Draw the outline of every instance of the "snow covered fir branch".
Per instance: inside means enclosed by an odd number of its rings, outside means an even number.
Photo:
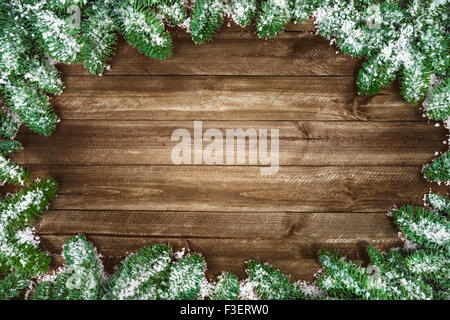
[[[17,296],[21,290],[28,286],[30,279],[47,271],[50,261],[46,253],[39,248],[39,239],[34,233],[32,226],[32,222],[47,209],[50,200],[55,194],[57,189],[57,185],[55,181],[51,179],[41,181],[38,180],[28,187],[6,197],[0,203],[0,299],[7,299]]]
[[[450,233],[448,212],[450,207],[450,199],[436,194],[429,194],[425,197],[427,208],[405,206],[394,210],[390,213],[402,236],[408,240],[404,248],[395,248],[382,253],[372,246],[367,249],[370,263],[366,266],[349,261],[334,251],[319,251],[319,260],[323,269],[318,273],[317,283],[293,282],[285,275],[268,264],[255,261],[248,262],[246,271],[249,278],[239,281],[237,276],[229,272],[224,272],[214,281],[210,281],[205,277],[206,263],[203,257],[195,253],[188,253],[184,250],[174,254],[169,246],[165,244],[150,245],[129,256],[117,267],[112,275],[107,275],[104,271],[101,257],[93,245],[82,235],[75,236],[67,241],[63,248],[66,265],[54,273],[39,278],[27,294],[33,299],[77,299],[90,300],[105,299],[112,300],[143,299],[147,300],[166,299],[217,299],[224,300],[247,299],[396,299],[450,299]]]
[[[432,121],[441,121],[449,128],[450,108],[448,15],[450,4],[447,0],[392,0],[388,1],[356,0],[179,0],[0,0],[0,90],[5,104],[0,111],[0,182],[22,185],[24,189],[3,199],[0,204],[0,299],[8,299],[17,296],[28,286],[27,296],[33,299],[347,299],[449,299],[449,199],[442,195],[431,193],[425,196],[426,208],[404,207],[394,209],[391,214],[402,238],[406,240],[405,247],[382,252],[372,247],[367,248],[370,263],[366,266],[352,262],[331,251],[320,251],[319,258],[322,268],[315,285],[296,283],[268,264],[250,261],[247,266],[248,279],[242,280],[226,271],[213,282],[205,278],[206,263],[201,255],[173,253],[170,246],[162,244],[148,246],[127,257],[110,276],[104,272],[102,260],[92,243],[82,235],[71,237],[64,246],[63,253],[66,264],[54,273],[48,273],[49,258],[38,246],[39,242],[31,226],[32,221],[46,209],[57,188],[56,182],[51,179],[31,183],[31,173],[6,157],[22,148],[20,142],[14,140],[21,123],[38,134],[49,135],[54,131],[59,120],[50,103],[50,96],[63,93],[64,85],[55,63],[83,63],[88,72],[99,76],[107,71],[119,36],[149,58],[164,59],[173,54],[173,41],[165,26],[174,25],[186,30],[197,45],[212,40],[227,18],[244,27],[252,26],[260,38],[269,40],[283,31],[289,22],[299,23],[313,17],[318,34],[328,39],[346,54],[364,58],[365,62],[357,76],[357,87],[360,94],[376,94],[397,79],[401,84],[401,93],[406,102],[423,102],[424,115]],[[445,151],[423,168],[424,177],[431,182],[450,183],[450,153]]]

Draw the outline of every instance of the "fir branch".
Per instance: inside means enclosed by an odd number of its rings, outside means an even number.
[[[32,49],[32,44],[29,40],[28,36],[29,32],[22,24],[22,19],[11,3],[2,2],[4,3],[0,3],[0,15],[4,15],[0,22],[0,70],[2,74],[2,77],[7,77],[11,75],[20,74],[25,72],[26,60]]]
[[[4,278],[0,280],[0,300],[8,300],[19,296],[22,290],[26,288],[30,281],[30,276],[26,273],[18,271],[16,272],[12,272],[7,274]]]
[[[23,77],[24,79],[33,84],[43,91],[52,94],[58,94],[62,93],[63,85],[60,74],[53,64],[50,64],[48,60],[44,61],[37,57],[33,57],[35,58],[30,58],[27,62],[27,69]]]
[[[441,195],[436,194],[432,193],[430,193],[425,196],[425,199],[428,204],[432,209],[443,213],[450,214],[450,199]]]
[[[128,1],[124,1],[124,3],[115,9],[116,21],[118,21],[119,29],[127,42],[149,57],[157,59],[164,59],[172,55],[172,41],[168,32],[165,31],[164,25],[160,18],[153,12],[141,7],[127,5]]]
[[[34,220],[43,213],[56,193],[57,189],[57,183],[52,179],[46,179],[48,180],[39,181],[30,186],[25,189],[21,190],[14,194],[10,195],[0,202],[0,227],[3,235],[7,234],[12,235],[20,229],[31,225]]]
[[[0,273],[7,273],[12,272],[15,270],[29,274],[31,276],[46,270],[49,264],[49,259],[46,254],[37,247],[38,242],[34,235],[33,231],[29,227],[36,217],[40,215],[47,207],[51,198],[55,195],[57,187],[56,181],[50,179],[37,182],[27,188],[7,197],[0,202]]]
[[[14,238],[12,239],[0,239],[0,273],[8,274],[12,272],[19,271],[25,272],[27,274],[31,277],[42,273],[48,270],[50,260],[46,253],[37,247],[37,242],[35,241],[31,242],[26,239],[18,238]]]
[[[42,280],[37,284],[32,293],[31,300],[52,300],[53,281],[49,280]]]
[[[85,6],[88,2],[92,2],[93,1],[85,0],[44,0],[44,2],[45,8],[59,12],[66,12],[69,7],[73,6],[80,7],[80,8]],[[29,0],[32,1],[34,0]]]
[[[79,30],[70,27],[65,20],[60,18],[51,10],[33,10],[29,12],[31,15],[30,28],[34,35],[35,40],[39,43],[41,47],[49,57],[57,61],[70,64],[71,63],[77,62],[80,48],[78,37]]]
[[[450,230],[448,217],[445,217],[436,212],[431,211],[418,207],[415,208],[411,206],[404,206],[392,212],[396,224],[400,231],[406,235],[408,239],[426,248],[444,248],[450,246]]]
[[[214,34],[218,31],[221,26],[223,22],[223,18],[225,6],[222,0],[197,0],[194,4],[192,16],[191,17],[190,30],[193,41],[197,44],[201,44],[208,41],[211,41]]]
[[[22,148],[22,144],[21,146],[20,142],[12,140],[1,140],[0,143],[0,155],[4,157],[12,153],[14,153],[20,151]]]
[[[412,59],[409,65],[403,67],[402,74],[401,82],[402,86],[402,95],[407,102],[412,103],[416,103],[423,99],[426,94],[430,84],[430,78],[431,74],[430,70],[426,64],[423,57],[416,56],[411,58]]]
[[[443,251],[434,249],[419,249],[411,252],[405,259],[405,266],[408,270],[410,272],[416,276],[420,276],[428,281],[433,281],[436,286],[439,286],[441,290],[446,290],[450,289],[450,256],[447,250]]]
[[[19,80],[9,80],[5,85],[3,89],[7,103],[11,110],[18,115],[19,119],[24,122],[26,126],[36,133],[48,136],[55,130],[57,118],[53,111],[49,101],[48,96],[31,83],[27,83]]]
[[[250,25],[252,21],[256,16],[258,8],[258,2],[255,0],[230,0],[229,3],[230,10],[232,19],[238,24],[243,27]]]
[[[434,159],[431,163],[425,166],[423,170],[424,171],[424,175],[426,179],[432,182],[446,182],[450,181],[450,151],[447,151],[438,157]]]
[[[97,75],[102,74],[108,65],[108,62],[111,58],[117,38],[115,32],[115,26],[110,7],[104,1],[100,1],[97,3],[93,3],[89,8],[84,11],[84,18],[82,24],[82,33],[81,42],[82,44],[81,55],[85,68],[91,73]]]
[[[63,253],[66,263],[64,271],[58,275],[52,286],[51,293],[52,299],[61,300],[94,300],[99,299],[102,288],[102,281],[103,267],[95,248],[84,236],[80,235],[71,238],[66,242],[63,248]],[[52,284],[43,284],[41,288],[38,292],[38,296],[42,296],[49,290],[48,287]]]
[[[169,269],[167,278],[163,281],[159,296],[161,299],[174,300],[193,300],[198,297],[200,290],[200,285],[204,277],[205,265],[204,259],[199,254],[191,254],[193,255],[185,256],[176,262],[171,264]]]
[[[328,296],[343,299],[353,299],[376,300],[384,298],[389,298],[379,286],[365,269],[361,266],[352,262],[348,261],[344,258],[339,256],[338,252],[321,250],[319,253],[319,260],[326,273],[318,275],[318,283],[320,287]]]
[[[2,136],[9,139],[13,139],[16,135],[18,131],[20,126],[20,122],[18,118],[14,115],[8,112],[4,112],[0,111],[0,136]]]
[[[259,36],[264,39],[273,38],[284,29],[285,25],[290,21],[291,17],[289,0],[268,0],[263,2],[261,6],[261,13],[258,19],[256,27]]]
[[[22,185],[26,184],[30,178],[30,174],[28,170],[23,168],[16,163],[6,158],[2,155],[0,155],[0,185],[7,183],[11,183],[15,184]]]
[[[427,114],[428,118],[435,120],[445,120],[450,118],[450,82],[449,78],[447,78],[444,80],[433,89],[428,100],[425,104],[425,110]]]
[[[291,0],[291,9],[292,19],[293,19],[295,23],[300,23],[306,20],[312,15],[313,11],[317,9],[320,4],[321,0]]]
[[[145,247],[136,253],[126,258],[117,269],[105,285],[105,292],[104,299],[126,300],[137,299],[156,299],[159,293],[158,289],[160,285],[163,274],[168,270],[171,259],[171,250],[167,245],[158,244]]]
[[[263,264],[256,261],[249,261],[246,271],[250,279],[255,285],[256,292],[261,299],[274,300],[283,300],[304,299],[306,298],[301,290],[292,284],[287,277],[277,270],[276,270],[271,266],[267,264]]]
[[[360,93],[363,94],[373,95],[381,92],[381,89],[389,85],[395,78],[398,70],[398,66],[391,61],[387,60],[383,54],[380,54],[369,61],[364,63],[358,74],[357,83],[358,88]]]
[[[237,276],[229,272],[223,272],[218,278],[217,285],[216,283],[209,297],[212,300],[237,300],[239,296],[239,280]]]
[[[178,25],[182,24],[186,19],[187,17],[187,13],[180,0],[159,0],[157,5],[157,9],[160,14],[162,14],[173,23],[173,24]]]

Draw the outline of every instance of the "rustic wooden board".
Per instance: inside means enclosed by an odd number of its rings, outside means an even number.
[[[422,205],[422,195],[432,186],[424,180],[420,171],[421,165],[431,159],[435,151],[443,150],[444,130],[426,122],[418,105],[403,103],[397,82],[374,97],[358,96],[354,80],[362,60],[335,53],[337,49],[326,40],[313,34],[314,27],[311,20],[304,24],[290,24],[284,33],[269,41],[259,40],[251,28],[223,27],[213,42],[200,46],[193,44],[188,35],[176,28],[171,29],[174,40],[174,56],[166,61],[150,60],[120,40],[109,71],[102,77],[88,76],[82,66],[60,66],[67,87],[63,95],[54,97],[52,103],[62,121],[53,137],[40,137],[22,129],[18,138],[26,148],[14,158],[29,168],[35,177],[55,177],[61,186],[49,212],[38,221],[37,228],[44,248],[53,254],[60,253],[64,241],[73,234],[85,233],[103,255],[108,271],[130,252],[150,243],[170,243],[176,251],[185,248],[202,253],[208,264],[207,276],[212,277],[227,269],[244,278],[245,262],[252,258],[270,262],[295,279],[312,280],[319,267],[316,256],[320,248],[339,249],[354,260],[367,260],[366,245],[384,249],[401,245],[391,219],[384,215],[395,205],[409,204]],[[192,120],[203,120],[204,128],[280,128],[280,172],[273,176],[262,176],[257,166],[173,166],[170,160],[171,132],[176,128],[192,128]],[[54,257],[56,266],[62,263],[61,257]]]
[[[40,235],[49,235],[56,234],[63,235],[80,233],[117,236],[170,237],[271,240],[293,239],[306,243],[314,243],[318,241],[325,243],[356,243],[360,241],[375,243],[397,240],[392,221],[385,213],[307,213],[279,212],[230,212],[172,212],[150,211],[111,211],[49,210],[35,226]]]
[[[326,166],[283,166],[277,174],[272,176],[261,176],[259,167],[251,166],[103,166],[84,165],[71,166],[63,165],[28,165],[34,175],[42,177],[49,176],[56,178],[60,184],[59,194],[53,201],[52,208],[57,209],[84,210],[132,210],[221,211],[238,211],[243,212],[256,211],[335,212],[387,212],[395,204],[421,204],[423,194],[429,190],[430,184],[425,182],[418,167]]]
[[[216,120],[369,120],[396,121],[423,121],[418,105],[404,103],[399,93],[398,84],[383,90],[381,94],[369,97],[357,95],[354,77],[240,77],[192,76],[188,77],[136,76],[98,77],[90,76],[66,76],[65,80],[67,87],[63,95],[55,97],[52,102],[58,115],[64,120],[70,119],[123,120],[187,120],[191,119]]]
[[[309,121],[202,121],[203,132],[211,128],[219,129],[224,135],[227,129],[255,129],[256,133],[260,129],[268,129],[270,140],[270,130],[279,129],[279,153],[280,165],[340,165],[413,166],[430,161],[435,151],[445,149],[442,141],[447,130],[422,122]],[[15,155],[15,159],[25,164],[70,164],[171,165],[171,150],[178,142],[171,142],[172,132],[179,128],[188,129],[192,137],[192,153],[202,151],[194,148],[193,137],[194,121],[95,121],[65,120],[52,137],[41,137],[25,129],[21,139],[25,150]],[[210,142],[203,142],[204,149]],[[225,153],[225,136],[223,149]]]
[[[356,59],[337,52],[336,47],[329,45],[329,41],[306,32],[284,32],[274,39],[262,41],[255,33],[245,32],[225,32],[216,36],[215,40],[199,46],[183,33],[173,34],[174,42],[174,55],[165,61],[151,59],[140,53],[134,48],[128,45],[122,40],[117,44],[116,54],[111,61],[111,71],[105,72],[105,76],[120,75],[223,75],[304,76],[311,76],[354,75],[361,63],[360,59]],[[69,66],[60,64],[60,70],[66,75],[88,75],[82,65]]]

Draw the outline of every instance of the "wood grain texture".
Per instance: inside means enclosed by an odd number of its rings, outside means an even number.
[[[300,214],[291,212],[247,212],[243,214],[239,212],[172,212],[150,211],[111,211],[49,210],[36,225],[36,230],[42,235],[64,235],[81,233],[98,235],[154,237],[239,239],[268,240],[288,240],[293,239],[306,243],[322,242],[327,243],[355,243],[361,241],[365,241],[369,243],[380,243],[386,241],[396,241],[398,238],[394,231],[392,220],[384,213],[348,213],[344,212],[330,213],[304,213]]]
[[[136,210],[215,211],[238,211],[243,212],[256,211],[331,212],[387,212],[395,204],[421,204],[423,195],[429,190],[430,184],[425,182],[418,167],[370,167],[346,166],[340,167],[318,166],[283,166],[275,176],[261,176],[260,168],[252,166],[241,167],[235,166],[103,166],[30,165],[31,172],[40,177],[50,176],[56,178],[60,185],[58,196],[53,201],[52,208],[57,209],[84,210]]]
[[[194,120],[359,120],[388,121],[423,121],[418,105],[404,103],[399,93],[398,84],[383,90],[381,94],[369,97],[356,95],[355,77],[240,77],[192,76],[188,77],[136,76],[98,77],[90,76],[66,76],[65,80],[67,87],[63,95],[57,96],[52,100],[56,113],[64,120],[72,119],[87,120]]]
[[[165,61],[150,59],[127,44],[122,40],[117,44],[116,54],[111,61],[111,71],[105,72],[105,76],[122,75],[222,75],[305,76],[312,76],[353,75],[357,70],[361,61],[337,52],[336,48],[329,45],[329,41],[306,32],[286,32],[270,40],[260,40],[255,33],[242,31],[244,32],[224,32],[216,36],[214,41],[206,43],[201,46],[194,44],[192,40],[183,33],[173,34],[174,55]],[[66,75],[88,75],[82,65],[60,65],[59,69]]]
[[[413,166],[430,161],[436,150],[444,150],[443,139],[447,130],[422,122],[384,122],[334,121],[202,121],[203,132],[212,128],[220,130],[224,137],[222,146],[225,153],[225,137],[226,129],[254,129],[256,133],[260,129],[266,129],[269,134],[272,129],[279,129],[279,153],[280,165],[337,165]],[[179,128],[188,129],[192,138],[191,148],[193,153],[202,151],[194,148],[194,121],[95,121],[65,120],[52,137],[41,137],[25,129],[20,139],[25,149],[13,158],[24,164],[53,164],[158,165],[172,165],[171,155],[172,149],[179,141],[171,141],[172,132]],[[246,147],[247,159],[244,165],[248,165],[248,141]],[[204,149],[211,142],[203,142]]]
[[[359,261],[367,261],[366,246],[371,245],[383,249],[402,246],[391,219],[385,215],[393,206],[406,204],[421,205],[423,196],[432,186],[423,179],[419,168],[433,157],[434,152],[443,150],[444,130],[426,122],[418,105],[403,103],[397,81],[376,96],[359,96],[354,81],[362,60],[335,53],[337,49],[326,40],[313,34],[314,25],[310,20],[304,24],[288,24],[286,31],[273,40],[265,41],[258,39],[252,28],[223,27],[213,42],[197,47],[184,31],[174,28],[170,30],[174,40],[174,56],[166,61],[150,60],[120,40],[109,71],[102,77],[89,76],[81,65],[73,66],[59,65],[66,85],[64,93],[53,98],[52,104],[62,120],[54,136],[43,138],[22,129],[18,137],[26,149],[13,157],[29,168],[35,177],[54,177],[61,185],[48,213],[36,225],[44,249],[58,255],[64,242],[72,234],[83,233],[100,249],[108,271],[129,253],[151,243],[170,243],[176,251],[184,248],[204,254],[208,266],[207,275],[212,278],[227,269],[244,278],[245,262],[252,258],[272,263],[294,279],[312,280],[318,269],[317,251],[322,248],[336,249]],[[204,128],[280,128],[280,171],[275,176],[262,176],[258,166],[175,166],[170,162],[171,134],[175,128],[192,128],[192,120],[203,120]],[[54,256],[54,268],[62,263],[61,257]],[[433,191],[447,191],[435,185]],[[13,191],[12,187],[3,187],[2,191]]]

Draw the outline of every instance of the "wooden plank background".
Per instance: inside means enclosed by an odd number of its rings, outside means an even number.
[[[151,60],[121,41],[111,64],[112,69],[102,77],[89,76],[81,66],[61,66],[67,89],[51,101],[62,121],[53,137],[41,137],[22,129],[18,138],[26,148],[14,157],[39,177],[52,176],[60,182],[60,190],[49,211],[39,221],[37,227],[44,248],[54,254],[59,253],[65,240],[73,234],[84,233],[98,246],[109,270],[128,253],[150,243],[169,242],[177,250],[184,247],[202,253],[208,261],[208,276],[217,276],[222,270],[230,270],[244,278],[245,261],[254,258],[270,262],[295,279],[311,280],[318,268],[317,251],[321,248],[338,248],[353,259],[366,260],[365,247],[370,244],[382,249],[401,245],[392,222],[385,214],[396,204],[421,204],[422,197],[430,188],[420,173],[421,166],[432,158],[435,151],[444,150],[445,131],[425,121],[418,106],[402,102],[397,84],[372,97],[358,96],[355,86],[355,75],[363,61],[340,54],[324,39],[313,33],[312,22],[290,26],[277,39],[266,41],[258,39],[251,29],[223,28],[212,43],[196,46],[182,31],[173,30],[175,56],[165,61]],[[280,128],[280,169],[278,174],[264,177],[257,166],[175,166],[170,162],[171,132],[177,128],[193,129],[193,120],[204,120],[203,128]]]

